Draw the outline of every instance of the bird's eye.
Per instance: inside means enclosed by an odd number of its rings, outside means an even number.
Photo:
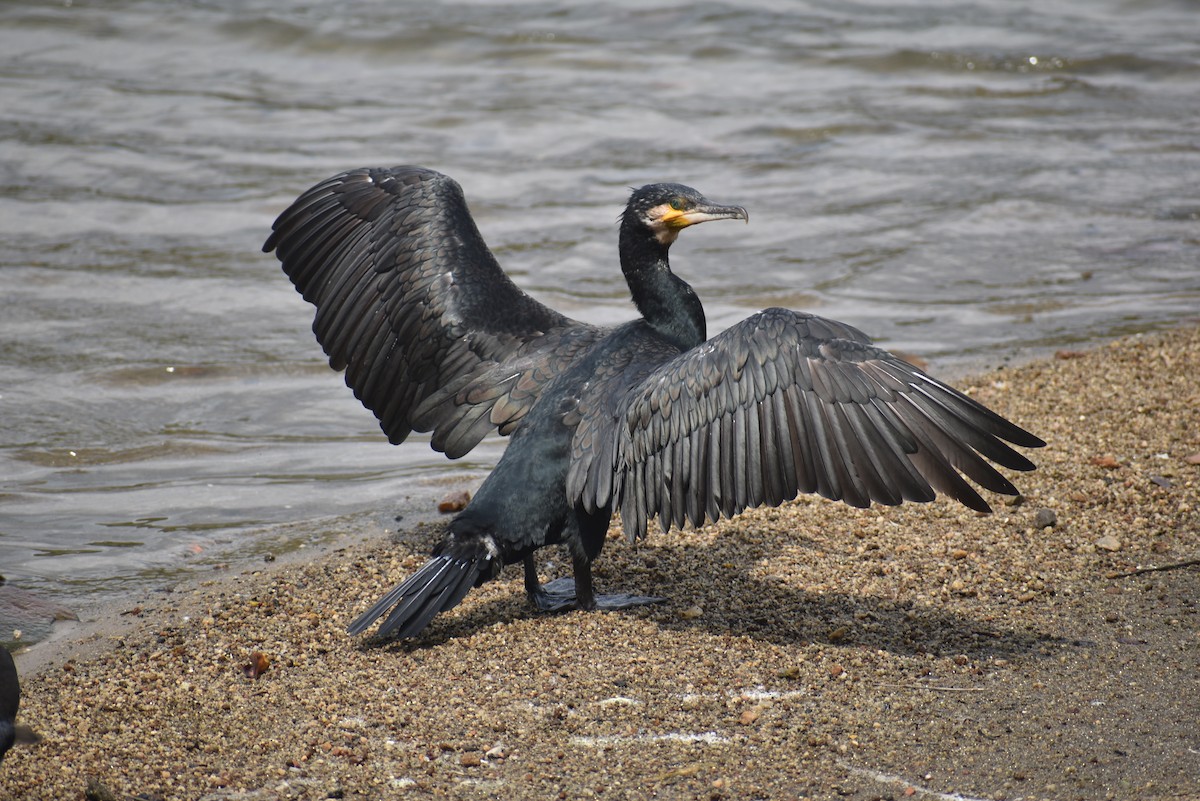
[[[686,202],[683,198],[677,197],[670,201],[670,205],[673,210],[678,211],[683,211],[686,207]]]

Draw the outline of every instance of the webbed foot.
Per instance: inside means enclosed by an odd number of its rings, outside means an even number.
[[[530,594],[531,599],[541,612],[556,612],[576,608],[610,610],[619,610],[665,601],[663,597],[646,596],[623,593],[592,596],[590,604],[581,604],[577,598],[575,578],[563,577],[541,586],[537,592]]]

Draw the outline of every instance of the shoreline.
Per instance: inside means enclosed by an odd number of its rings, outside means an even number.
[[[286,569],[304,566],[356,545],[376,544],[436,525],[443,516],[436,511],[436,499],[431,491],[409,495],[389,509],[403,520],[399,528],[387,528],[380,521],[383,516],[378,510],[367,512],[273,525],[260,530],[266,532],[291,532],[291,538],[306,540],[298,546],[270,554],[268,558],[243,558],[206,569],[198,569],[177,582],[157,589],[144,589],[126,596],[106,599],[89,607],[85,618],[54,620],[48,636],[25,645],[13,654],[22,676],[33,676],[54,663],[102,648],[105,642],[119,639],[137,626],[138,621],[155,614],[158,606],[171,606],[171,599],[205,594],[206,590],[228,583],[235,583],[246,575],[269,576]]]
[[[392,533],[367,516],[338,519],[339,536],[266,565],[238,566],[141,602],[120,602],[84,630],[60,633],[16,657],[25,694],[19,719],[45,737],[37,747],[13,749],[0,766],[0,799],[80,796],[89,777],[115,793],[171,798],[482,797],[849,797],[956,793],[965,798],[1153,798],[1200,794],[1200,701],[1193,692],[1200,664],[1200,567],[1130,572],[1200,559],[1200,467],[1186,461],[1200,446],[1200,328],[1153,333],[994,371],[956,385],[1051,443],[1030,454],[1039,471],[1011,476],[1026,495],[1018,506],[991,495],[995,514],[983,517],[947,502],[862,511],[810,497],[691,531],[653,534],[635,547],[612,537],[596,567],[599,585],[670,596],[662,605],[618,613],[535,614],[526,608],[516,568],[470,595],[413,644],[376,644],[344,635],[344,623],[423,560],[438,526],[405,514],[403,531]],[[255,652],[267,655],[271,667],[256,680],[242,671]],[[1036,528],[1041,509],[1055,513],[1055,525]]]
[[[239,547],[213,548],[205,557],[210,563],[198,565],[175,564],[180,575],[151,580],[138,577],[136,588],[118,592],[99,592],[80,595],[58,592],[52,587],[38,586],[30,589],[19,573],[7,582],[18,592],[34,592],[33,602],[41,609],[53,609],[55,620],[29,620],[25,610],[15,610],[12,620],[2,620],[25,635],[19,640],[7,639],[4,643],[24,654],[47,641],[86,636],[93,628],[104,628],[100,620],[158,595],[221,575],[232,575],[259,564],[264,553],[275,559],[289,560],[296,553],[301,559],[341,538],[337,532],[362,520],[401,517],[400,529],[414,525],[413,521],[433,523],[445,516],[434,510],[440,498],[449,492],[465,489],[473,492],[491,467],[469,468],[460,476],[449,471],[438,476],[417,476],[393,500],[370,509],[329,516],[263,523],[248,534],[258,540],[277,540],[282,547],[251,554]],[[979,376],[1011,369],[1050,358],[1063,348],[1044,344],[1033,348],[976,354],[948,359],[936,356],[930,358],[898,349],[893,352],[954,387],[967,384]],[[1137,335],[1153,336],[1172,329],[1151,328]],[[72,618],[82,612],[92,618],[93,624]],[[388,532],[396,526],[383,525]],[[42,661],[32,659],[34,668]]]

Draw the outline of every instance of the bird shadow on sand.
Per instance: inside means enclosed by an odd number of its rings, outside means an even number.
[[[1073,640],[1033,628],[1007,627],[995,603],[979,603],[978,615],[969,610],[969,598],[954,603],[958,611],[900,597],[893,599],[847,591],[808,591],[799,580],[752,570],[768,552],[748,554],[744,544],[729,537],[717,537],[705,546],[677,543],[614,548],[596,563],[597,592],[626,592],[664,597],[661,603],[617,611],[539,613],[527,603],[517,568],[509,568],[499,581],[511,587],[511,595],[470,603],[436,618],[423,634],[410,642],[371,637],[363,641],[363,648],[425,649],[505,622],[570,615],[625,615],[651,621],[665,630],[693,631],[706,636],[746,636],[774,644],[804,646],[815,643],[854,649],[879,650],[899,655],[967,656],[973,660],[992,658],[1045,657],[1069,649],[1089,648],[1093,643]],[[569,568],[560,557],[556,566],[542,571],[543,579],[556,577]]]

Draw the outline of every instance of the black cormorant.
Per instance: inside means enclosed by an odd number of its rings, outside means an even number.
[[[749,218],[744,208],[713,204],[691,187],[657,183],[633,191],[619,224],[619,262],[641,318],[615,327],[597,327],[570,319],[530,298],[502,271],[471,219],[460,186],[447,176],[416,166],[346,171],[312,187],[279,216],[266,243],[303,297],[317,307],[313,328],[333,367],[377,418],[392,444],[402,442],[411,431],[432,432],[432,447],[453,459],[469,452],[490,430],[512,435],[507,450],[423,567],[349,624],[355,635],[390,610],[378,633],[410,638],[509,563],[524,562],[526,592],[540,609],[617,608],[658,599],[594,594],[590,565],[601,551],[613,510],[619,510],[626,536],[638,539],[656,515],[663,528],[704,522],[812,492],[856,506],[932,500],[939,491],[982,513],[991,508],[963,476],[993,492],[1017,495],[1017,489],[982,457],[1014,470],[1033,470],[1033,463],[1004,443],[1037,448],[1043,441],[885,350],[847,324],[788,309],[767,308],[709,339],[702,305],[692,288],[669,269],[668,249],[684,227],[712,220]],[[571,554],[575,577],[540,586],[532,557],[538,547],[563,542]]]
[[[19,710],[20,696],[20,686],[14,660],[6,647],[0,644],[0,761],[15,742],[17,731],[15,720]]]

